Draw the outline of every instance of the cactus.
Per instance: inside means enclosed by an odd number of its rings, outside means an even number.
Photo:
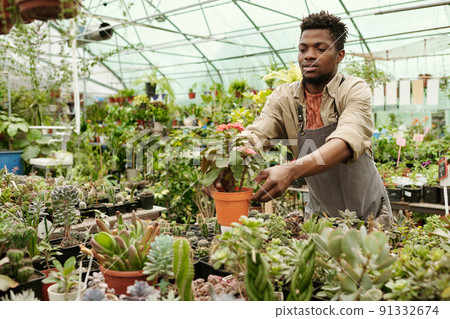
[[[201,236],[205,238],[208,238],[209,236],[209,232],[208,225],[205,223],[204,223],[200,226],[201,228]]]
[[[293,248],[289,250],[288,254],[291,258],[292,263],[296,266],[291,279],[291,287],[290,292],[287,298],[288,301],[309,301],[311,298],[313,290],[313,286],[312,277],[314,273],[315,259],[315,244],[310,238],[307,242],[294,239],[292,243]]]
[[[197,246],[200,247],[209,247],[210,244],[209,244],[208,240],[204,239],[202,239],[198,241]]]
[[[195,251],[194,253],[197,258],[201,258],[208,257],[210,253],[209,254],[209,249],[206,247],[198,247]]]
[[[196,236],[195,233],[196,232],[191,231],[187,231],[186,233],[186,237],[190,238],[191,237]]]
[[[174,238],[171,236],[165,235],[161,235],[156,237],[154,241],[151,245],[151,249],[147,257],[149,262],[145,262],[144,270],[143,273],[150,276],[146,280],[151,281],[158,277],[165,279],[173,278],[174,275],[173,270],[173,250]]]
[[[248,251],[246,255],[246,266],[247,270],[245,274],[244,280],[246,291],[251,301],[271,301],[275,300],[274,293],[274,289],[272,284],[268,277],[268,270],[269,268],[267,263],[259,251]]]
[[[52,200],[52,204],[55,209],[53,213],[53,219],[56,226],[64,226],[64,237],[63,242],[68,243],[68,245],[72,245],[72,241],[70,233],[71,226],[77,224],[79,217],[79,211],[75,209],[76,206],[79,202],[78,193],[79,195],[79,190],[75,186],[71,185],[64,185],[60,186],[57,186],[52,190],[50,195]]]
[[[333,300],[339,299],[344,301],[359,300],[367,301],[371,300],[380,301],[383,295],[381,289],[391,276],[392,270],[392,265],[397,259],[391,256],[389,251],[388,238],[383,232],[378,231],[374,231],[368,234],[366,229],[363,225],[359,231],[355,229],[349,229],[345,226],[337,229],[325,228],[320,235],[313,234],[314,241],[318,252],[324,256],[316,260],[322,267],[334,269],[337,273],[336,280],[324,285],[318,295],[327,297]]]
[[[82,209],[87,209],[87,205],[86,202],[82,201],[79,203],[79,208]]]
[[[173,247],[174,254],[173,267],[176,283],[181,301],[193,301],[193,294],[191,285],[194,277],[194,270],[191,258],[191,250],[190,245],[187,239],[183,238],[179,238],[175,240]]]
[[[7,276],[20,283],[27,282],[34,272],[34,268],[31,266],[32,262],[30,258],[24,258],[24,252],[18,249],[9,249],[6,254],[5,262],[0,267],[0,273]]]
[[[191,244],[197,244],[198,240],[199,240],[197,236],[194,235],[194,236],[189,237],[188,239]]]
[[[101,220],[96,220],[97,225],[101,231],[95,234],[91,239],[92,252],[99,263],[106,268],[113,270],[126,271],[142,270],[147,259],[147,255],[151,247],[151,243],[159,233],[160,228],[158,222],[151,224],[138,218],[134,212],[132,212],[131,224],[124,223],[121,213],[117,212],[117,228],[113,229],[109,229]]]

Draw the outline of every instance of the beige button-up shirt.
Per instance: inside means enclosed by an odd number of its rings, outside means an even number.
[[[321,118],[324,126],[337,121],[334,112],[334,101],[339,114],[337,129],[327,138],[326,142],[334,138],[338,138],[346,142],[352,148],[353,156],[349,159],[348,164],[355,161],[365,152],[372,157],[372,135],[374,128],[372,117],[371,96],[371,91],[368,85],[361,79],[357,77],[346,76],[344,81],[339,85],[343,75],[339,73],[327,84],[323,91],[323,97],[320,110]],[[300,127],[297,108],[298,103],[303,106],[304,121],[306,126],[306,107],[304,90],[302,82],[295,82],[281,85],[269,96],[260,116],[249,126],[241,134],[247,137],[254,147],[261,148],[266,150],[282,139],[289,140],[287,144],[296,159],[299,152],[297,144],[297,138]]]

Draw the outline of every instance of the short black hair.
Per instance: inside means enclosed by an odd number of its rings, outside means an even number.
[[[313,13],[306,17],[302,19],[300,26],[302,34],[305,30],[314,29],[327,29],[330,33],[330,35],[335,44],[337,51],[342,50],[346,41],[348,30],[345,23],[341,22],[341,18],[329,13],[324,11],[320,11],[319,13]]]

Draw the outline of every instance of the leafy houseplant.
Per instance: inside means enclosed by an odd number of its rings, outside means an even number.
[[[77,284],[79,276],[75,272],[76,259],[73,256],[65,261],[64,266],[62,266],[60,262],[56,260],[53,260],[53,263],[57,271],[52,271],[48,277],[43,280],[43,283],[56,283],[56,285],[53,285],[48,288],[49,296],[50,301],[54,301],[63,300],[67,301],[76,299],[79,289],[81,294],[86,288],[86,286],[83,282]]]
[[[189,89],[189,94],[188,94],[190,99],[195,99],[196,93],[195,94],[194,90],[196,87],[197,83],[193,83],[193,84]]]
[[[440,194],[439,182],[437,178],[438,176],[438,164],[431,164],[425,167],[422,173],[426,177],[427,181],[427,185],[423,185],[423,201],[426,203],[439,203],[441,199]]]
[[[237,98],[242,97],[242,93],[249,89],[248,83],[245,79],[241,80],[236,79],[230,83],[229,90],[230,93],[235,93],[235,95]]]
[[[238,134],[244,130],[242,123],[231,123],[217,126],[215,133],[216,140],[203,151],[203,155],[201,163],[201,171],[203,174],[202,185],[209,186],[219,177],[219,173],[223,178],[223,189],[212,190],[212,196],[215,200],[217,213],[219,222],[222,226],[230,226],[232,222],[237,222],[242,214],[248,215],[248,200],[251,196],[252,192],[252,188],[243,188],[246,176],[250,179],[260,167],[256,151],[245,147],[245,138]],[[230,200],[239,206],[232,208],[229,205]],[[233,198],[240,198],[237,201]]]

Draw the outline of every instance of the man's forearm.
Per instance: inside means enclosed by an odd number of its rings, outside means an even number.
[[[332,139],[315,151],[289,164],[292,168],[291,169],[293,176],[297,179],[301,177],[306,177],[321,173],[331,169],[339,164],[348,160],[353,154],[352,150],[346,142],[340,139]]]

